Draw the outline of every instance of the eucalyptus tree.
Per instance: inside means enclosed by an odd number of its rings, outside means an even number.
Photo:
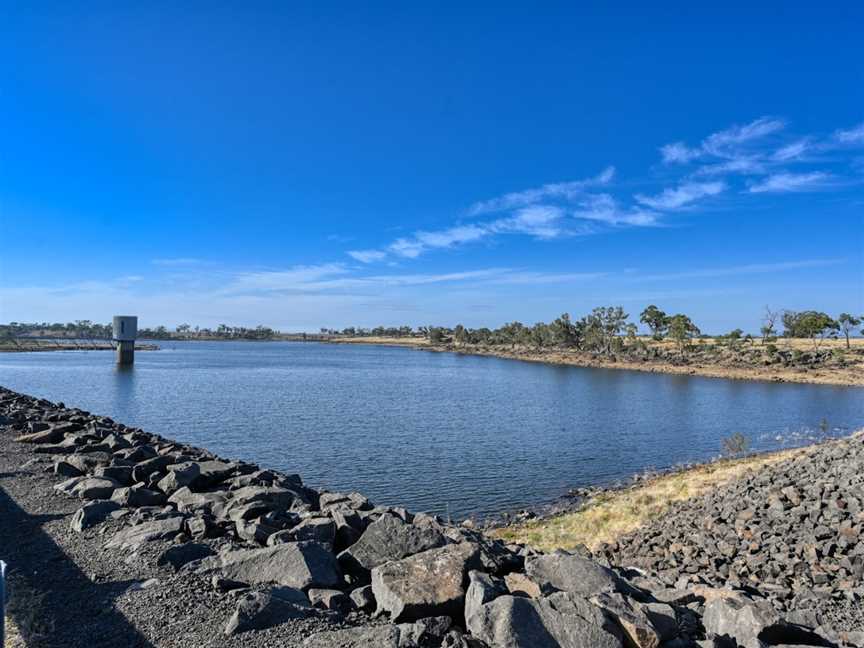
[[[458,345],[463,345],[469,342],[469,333],[467,329],[461,324],[457,324],[453,331],[453,338],[454,342]]]
[[[809,338],[813,344],[814,350],[818,350],[821,343],[825,338],[835,335],[840,329],[840,325],[824,312],[810,310],[801,312],[787,311],[783,313],[784,334],[788,337]]]
[[[534,346],[541,348],[554,346],[555,342],[555,336],[550,326],[543,322],[537,322],[530,330],[530,340]]]
[[[839,329],[845,337],[847,349],[851,348],[850,341],[850,335],[854,328],[858,327],[862,322],[862,318],[854,316],[848,313],[841,313],[838,317],[837,322]]]
[[[552,322],[549,326],[554,339],[554,343],[566,347],[572,347],[579,348],[581,344],[582,327],[577,323],[572,323],[569,313],[564,313]]]
[[[607,355],[612,355],[614,342],[623,332],[629,316],[619,305],[612,307],[595,307],[590,315],[585,316],[582,320],[584,328],[584,335],[586,346]]]
[[[516,321],[505,324],[497,330],[498,336],[503,344],[509,344],[512,346],[520,344],[526,344],[529,340],[530,331],[520,322]]]
[[[655,305],[650,305],[644,309],[640,315],[640,321],[647,326],[651,330],[653,339],[660,341],[669,328],[669,316]]]
[[[692,321],[689,317],[683,314],[677,314],[669,317],[668,332],[669,336],[675,341],[678,347],[680,355],[683,357],[685,349],[690,340],[702,333],[699,329]]]

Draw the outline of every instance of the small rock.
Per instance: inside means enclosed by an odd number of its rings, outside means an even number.
[[[312,605],[323,609],[335,611],[341,614],[346,614],[352,609],[352,601],[348,596],[339,590],[312,588],[308,590],[308,596]]]
[[[350,597],[354,607],[365,612],[372,612],[376,607],[376,602],[371,585],[367,585],[355,589],[351,592]]]

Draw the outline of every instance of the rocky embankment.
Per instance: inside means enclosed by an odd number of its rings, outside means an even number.
[[[547,554],[489,539],[473,529],[446,524],[434,516],[375,506],[360,494],[321,492],[303,485],[301,478],[234,461],[84,412],[0,389],[0,512],[0,556],[12,564],[12,602],[29,586],[40,615],[57,615],[57,624],[33,624],[32,645],[83,646],[236,646],[516,648],[580,648],[835,645],[860,643],[862,636],[788,610],[776,589],[760,590],[761,582],[713,578],[724,570],[715,557],[674,564],[653,556],[666,542],[657,535],[642,555],[651,571],[616,567],[607,558],[584,551]],[[805,510],[817,544],[828,540],[825,529],[834,533],[836,547],[824,564],[832,595],[857,573],[857,543],[844,519],[822,508]],[[723,555],[735,521],[722,508],[699,533],[707,556]],[[801,505],[773,499],[754,506],[754,514],[745,521],[762,541],[761,520]],[[766,551],[747,550],[762,561],[750,573],[774,570],[778,542],[763,542]],[[640,556],[635,540],[608,550],[634,564]],[[813,493],[834,493],[825,484],[831,466],[817,466]],[[19,602],[11,614],[27,640],[26,607]],[[851,498],[836,506],[852,513]],[[715,554],[706,538],[715,538]]]
[[[600,549],[607,559],[649,570],[670,586],[686,586],[693,583],[744,590],[755,589],[768,598],[775,609],[809,626],[827,624],[864,635],[864,431],[849,438],[824,443],[803,457],[784,460],[698,498],[675,503],[667,515]]]

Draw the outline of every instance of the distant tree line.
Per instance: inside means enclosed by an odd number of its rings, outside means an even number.
[[[601,306],[575,321],[567,312],[549,323],[540,322],[529,326],[515,320],[497,328],[468,328],[460,324],[452,328],[440,326],[347,327],[342,329],[321,328],[319,336],[299,335],[304,339],[319,337],[384,337],[397,338],[422,337],[434,344],[440,344],[573,349],[603,355],[613,355],[622,351],[647,350],[646,342],[638,335],[638,326],[620,306]],[[825,339],[845,337],[847,349],[855,332],[863,333],[864,316],[842,313],[835,319],[823,312],[813,310],[799,311],[777,311],[766,307],[760,330],[761,344],[772,344],[778,337],[810,339],[817,351]],[[645,326],[654,341],[670,340],[682,356],[696,338],[712,337],[729,346],[754,342],[754,337],[737,328],[724,335],[706,336],[687,314],[668,314],[652,303],[639,314],[638,322]],[[287,337],[278,331],[262,325],[251,328],[221,324],[214,328],[201,327],[183,323],[171,330],[164,326],[138,329],[138,337],[142,339],[230,339],[267,340]],[[76,320],[68,323],[19,323],[0,324],[0,339],[37,336],[69,338],[107,339],[112,336],[112,325],[95,323],[89,320]]]
[[[496,329],[481,328],[469,329],[460,324],[453,328],[430,326],[425,328],[426,335],[432,344],[503,346],[527,346],[537,348],[567,348],[604,355],[613,355],[622,351],[646,350],[647,345],[638,335],[638,328],[621,306],[595,307],[591,313],[574,321],[566,312],[550,323],[539,322],[531,326],[515,321]],[[818,349],[823,340],[844,335],[848,349],[850,338],[864,322],[864,317],[843,313],[834,319],[825,313],[817,311],[776,311],[766,308],[760,331],[763,345],[773,342],[781,335],[787,338],[805,338],[813,341],[814,351]],[[648,330],[654,341],[672,341],[682,356],[695,339],[713,337],[719,342],[731,346],[754,341],[754,337],[737,328],[727,334],[712,336],[705,335],[687,314],[668,314],[652,304],[646,307],[639,315],[639,320]]]
[[[391,337],[396,338],[425,336],[426,327],[420,327],[416,330],[410,326],[406,325],[398,327],[388,327],[380,326],[372,328],[354,327],[348,327],[341,329],[323,328],[319,329],[321,334],[327,336],[364,337]]]
[[[66,338],[108,339],[112,334],[112,325],[95,323],[89,320],[76,320],[68,323],[51,323],[47,322],[37,323],[31,323],[11,322],[7,324],[0,324],[0,338],[32,337],[36,336]]]
[[[100,324],[87,320],[76,320],[68,323],[29,323],[11,322],[7,324],[0,324],[0,339],[27,337],[102,339],[110,339],[113,334],[112,323]],[[174,339],[234,339],[267,340],[279,336],[279,332],[271,328],[261,325],[253,328],[229,326],[221,323],[216,329],[180,324],[173,331],[164,326],[138,329],[138,338],[163,340]]]

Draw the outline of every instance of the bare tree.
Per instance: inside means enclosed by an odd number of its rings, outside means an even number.
[[[769,306],[765,305],[765,314],[763,315],[762,324],[760,331],[762,335],[762,344],[764,344],[772,338],[776,337],[777,332],[776,328],[776,324],[780,315],[780,311],[772,311]]]

